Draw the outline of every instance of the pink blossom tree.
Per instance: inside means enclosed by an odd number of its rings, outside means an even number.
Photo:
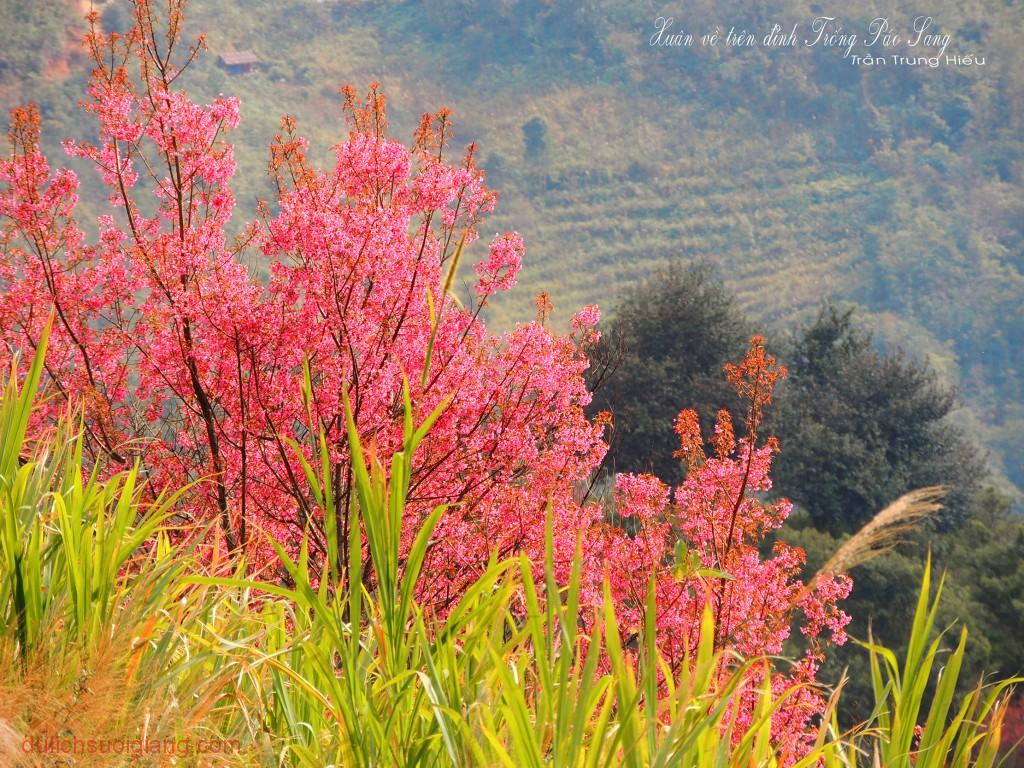
[[[194,521],[217,517],[225,544],[263,562],[269,553],[253,526],[283,542],[296,542],[308,528],[318,563],[346,548],[344,524],[331,543],[290,444],[325,429],[340,520],[348,514],[348,465],[341,392],[349,389],[359,429],[382,453],[396,448],[401,432],[401,380],[408,377],[417,408],[428,413],[446,396],[452,400],[421,451],[409,506],[414,513],[441,502],[451,505],[430,555],[426,601],[446,604],[497,547],[501,553],[539,546],[536,519],[550,501],[560,527],[575,528],[589,512],[573,502],[573,487],[596,466],[604,450],[599,429],[585,419],[583,332],[559,337],[532,322],[500,338],[487,332],[479,315],[490,294],[513,286],[524,251],[515,232],[496,236],[478,265],[474,304],[464,307],[450,293],[454,262],[477,241],[477,225],[496,202],[475,164],[472,145],[458,164],[446,162],[452,122],[446,110],[423,118],[411,150],[387,137],[384,99],[374,86],[363,104],[350,87],[343,92],[350,135],[335,147],[336,164],[326,170],[312,167],[290,117],[271,146],[270,170],[279,193],[234,243],[224,236],[235,206],[230,182],[236,166],[227,135],[239,122],[238,102],[222,96],[202,107],[175,86],[202,48],[202,39],[183,47],[181,3],[157,20],[151,2],[135,3],[136,27],[125,36],[103,36],[94,13],[86,40],[95,63],[86,109],[98,120],[99,143],[66,142],[68,153],[93,161],[110,190],[111,213],[100,217],[98,242],[89,245],[73,216],[78,180],[70,170],[51,171],[39,147],[39,119],[33,107],[13,113],[12,154],[0,167],[6,187],[0,207],[5,223],[0,326],[7,351],[34,343],[51,306],[58,316],[47,365],[50,382],[64,400],[85,402],[88,449],[113,465],[138,458],[155,488],[204,478],[184,511]],[[270,278],[260,283],[244,264],[243,253],[261,260]],[[299,385],[307,361],[314,386],[308,402]]]
[[[609,577],[624,637],[640,627],[648,583],[654,583],[659,647],[674,666],[695,646],[704,605],[714,610],[716,646],[751,655],[779,652],[799,611],[812,647],[787,680],[814,681],[824,629],[842,642],[846,617],[835,605],[850,589],[846,578],[824,580],[810,589],[799,580],[802,552],[781,544],[765,559],[757,546],[789,514],[788,502],[763,502],[775,441],[759,441],[760,418],[781,370],[756,338],[746,360],[726,372],[748,404],[745,436],[736,441],[728,413],[719,414],[712,457],[704,454],[696,415],[684,410],[677,423],[688,478],[672,492],[652,477],[621,476],[615,485],[615,524],[582,492],[601,461],[609,416],[586,420],[585,348],[597,338],[598,308],[586,306],[573,317],[569,335],[556,335],[544,326],[552,307],[545,295],[538,300],[539,318],[500,337],[488,332],[479,315],[491,295],[514,286],[525,248],[517,233],[497,234],[474,268],[477,279],[470,303],[460,303],[451,290],[460,260],[474,249],[482,219],[496,205],[469,148],[456,163],[445,158],[453,127],[447,110],[423,117],[410,148],[388,137],[384,98],[374,85],[364,100],[348,87],[342,97],[349,130],[329,168],[314,167],[294,120],[286,117],[270,148],[269,168],[277,193],[231,243],[225,234],[233,214],[234,151],[226,136],[239,124],[238,101],[222,96],[203,107],[176,86],[204,45],[182,43],[182,1],[158,19],[149,0],[135,0],[135,27],[124,36],[101,34],[95,13],[86,40],[94,62],[86,109],[98,121],[98,143],[66,142],[66,152],[91,161],[109,189],[110,212],[98,218],[98,240],[89,243],[74,216],[79,181],[69,169],[53,171],[39,148],[39,113],[31,107],[13,112],[10,156],[0,161],[3,255],[0,259],[0,336],[4,358],[36,345],[51,310],[56,318],[45,369],[52,393],[44,420],[69,403],[83,403],[86,447],[106,467],[139,461],[153,490],[199,480],[180,510],[192,522],[216,521],[221,542],[259,568],[274,563],[267,536],[294,548],[308,533],[315,566],[344,584],[351,486],[343,392],[349,395],[359,433],[371,450],[387,456],[402,443],[404,381],[420,418],[449,401],[417,455],[406,512],[414,523],[440,502],[449,505],[428,551],[419,597],[431,609],[443,611],[482,570],[493,552],[543,559],[546,515],[552,516],[556,565],[564,577],[581,538],[586,604],[596,607]],[[334,493],[331,510],[308,487],[303,470],[321,433]],[[819,698],[812,693],[779,714],[778,732],[798,741]],[[258,280],[245,259],[261,264],[269,279]]]

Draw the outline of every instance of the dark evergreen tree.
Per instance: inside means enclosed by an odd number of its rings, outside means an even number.
[[[898,351],[882,352],[875,347],[870,334],[855,327],[852,310],[842,311],[829,304],[821,310],[815,322],[795,334],[783,356],[790,374],[782,388],[769,425],[783,446],[775,468],[775,488],[807,511],[816,527],[834,533],[853,532],[893,499],[914,488],[938,484],[950,487],[940,521],[946,528],[960,524],[986,473],[979,450],[947,419],[957,402],[955,391],[939,382],[933,368]]]
[[[522,125],[525,155],[528,160],[537,160],[543,158],[547,149],[547,122],[541,117],[535,116]]]
[[[716,410],[727,407],[734,411],[734,392],[723,376],[723,364],[741,359],[750,333],[749,325],[731,295],[713,275],[711,268],[704,264],[687,267],[677,264],[662,270],[628,294],[615,310],[611,320],[603,328],[603,338],[592,352],[591,386],[595,391],[592,412],[607,410],[613,414],[614,426],[607,466],[615,471],[652,472],[668,482],[681,481],[681,466],[671,457],[679,442],[673,431],[673,421],[683,407],[693,407],[700,413],[705,429],[709,434]]]

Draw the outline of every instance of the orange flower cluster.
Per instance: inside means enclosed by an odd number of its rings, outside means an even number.
[[[726,364],[724,368],[727,380],[734,385],[740,398],[749,402],[748,421],[748,429],[755,430],[761,420],[765,407],[770,404],[772,392],[776,383],[787,376],[787,369],[778,363],[774,356],[767,354],[764,346],[765,340],[763,336],[755,335],[750,339],[750,347],[744,358],[738,365]]]

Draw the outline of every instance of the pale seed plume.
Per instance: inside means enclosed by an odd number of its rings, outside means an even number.
[[[940,501],[949,490],[944,486],[936,485],[913,490],[898,498],[878,513],[838,549],[826,563],[821,567],[808,584],[808,589],[813,589],[818,580],[829,576],[847,572],[854,567],[890,550],[904,540],[905,535],[914,530],[919,524],[939,511],[942,507]]]

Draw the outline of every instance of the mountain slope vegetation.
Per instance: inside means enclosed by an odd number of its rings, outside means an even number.
[[[518,289],[491,310],[492,322],[508,327],[534,315],[533,296],[547,290],[563,326],[578,305],[592,301],[608,307],[632,285],[673,260],[714,262],[746,313],[771,334],[812,318],[825,298],[857,304],[882,343],[927,359],[967,402],[956,419],[991,450],[993,468],[1018,486],[1024,485],[1024,395],[1021,374],[1024,370],[1024,76],[1024,9],[1017,3],[939,1],[930,6],[936,30],[952,36],[947,53],[985,57],[984,66],[854,66],[839,49],[801,46],[783,50],[699,45],[703,32],[748,29],[759,38],[775,23],[804,30],[823,8],[801,0],[672,4],[618,0],[504,0],[483,5],[462,0],[315,2],[311,0],[193,1],[189,11],[194,27],[208,29],[211,54],[199,61],[186,86],[200,99],[227,92],[243,99],[240,146],[264,147],[283,113],[293,114],[321,157],[343,137],[337,87],[379,80],[391,103],[395,133],[409,136],[420,113],[446,103],[454,109],[456,141],[480,143],[480,158],[504,200],[488,226],[522,231],[528,250]],[[47,147],[56,154],[60,138],[80,132],[75,108],[87,67],[72,43],[83,29],[81,4],[50,1],[30,6],[5,1],[3,15],[15,43],[0,53],[0,100],[6,107],[31,99],[41,103]],[[920,10],[913,2],[876,3],[857,0],[842,6],[844,30],[861,33],[881,14],[905,34]],[[265,156],[252,149],[239,157],[238,197],[243,206],[271,196]],[[698,38],[690,49],[649,45],[659,15]],[[216,56],[230,49],[252,49],[263,63],[251,74],[230,75],[216,65]],[[116,0],[96,6],[109,28],[125,23],[126,8]],[[83,196],[99,192],[90,172],[83,170]]]

